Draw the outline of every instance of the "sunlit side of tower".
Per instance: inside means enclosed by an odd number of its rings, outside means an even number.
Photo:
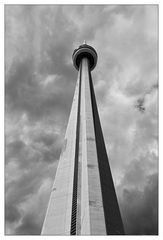
[[[41,234],[46,235],[124,235],[124,230],[122,220],[117,199],[111,172],[108,159],[101,127],[95,96],[91,74],[91,71],[95,68],[97,61],[97,54],[94,48],[85,43],[73,52],[73,63],[78,72],[78,76],[71,111],[65,136],[64,143],[57,170],[54,183],[52,188],[49,202]]]

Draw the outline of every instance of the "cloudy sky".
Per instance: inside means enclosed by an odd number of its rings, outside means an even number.
[[[5,175],[6,189],[5,228],[6,234],[40,234],[43,221],[49,198],[50,190],[54,179],[59,157],[61,150],[72,101],[77,77],[77,72],[73,66],[71,58],[73,50],[85,40],[97,50],[98,56],[98,64],[92,73],[100,116],[105,140],[124,224],[127,234],[157,234],[158,162],[158,113],[157,109],[158,93],[157,53],[158,43],[158,9],[156,5],[135,5],[130,6],[124,5],[101,5],[96,6],[82,5],[57,6],[53,5],[16,5],[6,5],[5,10],[5,94],[6,101],[5,112],[5,135],[6,147]]]

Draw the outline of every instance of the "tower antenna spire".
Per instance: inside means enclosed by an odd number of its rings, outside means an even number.
[[[85,39],[83,43],[83,44],[87,44]]]

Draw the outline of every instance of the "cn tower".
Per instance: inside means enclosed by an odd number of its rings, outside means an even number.
[[[74,67],[78,70],[78,76],[70,115],[66,132],[63,146],[58,166],[53,186],[51,190],[50,198],[41,233],[43,235],[124,235],[124,229],[116,194],[110,167],[104,140],[99,117],[94,90],[92,79],[91,72],[95,67],[97,62],[97,54],[94,48],[85,43],[74,50],[72,58]]]

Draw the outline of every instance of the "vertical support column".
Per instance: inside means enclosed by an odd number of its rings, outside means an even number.
[[[86,104],[85,97],[85,74],[83,70],[83,65],[81,61],[81,71],[82,75],[81,82],[81,150],[82,154],[81,159],[81,170],[82,168],[81,177],[81,235],[89,235],[91,234],[90,227],[90,220],[89,201],[89,193],[88,178],[87,159],[87,149],[86,138],[87,140],[86,131],[86,115],[85,108]]]
[[[93,115],[92,108],[90,87],[89,72],[89,63],[87,58],[82,58],[82,77],[81,96],[82,108],[81,106],[82,124],[83,124],[82,129],[82,178],[81,201],[81,235],[106,235],[106,229],[103,208],[102,196],[100,182],[100,178],[98,166],[98,162],[96,146],[94,127]]]
[[[80,192],[79,185],[80,181],[79,174],[79,156],[80,148],[79,150],[80,144],[79,146],[80,134],[80,111],[81,93],[81,70],[79,70],[79,83],[78,102],[77,115],[76,134],[75,151],[74,166],[74,170],[73,187],[73,191],[72,204],[72,208],[71,227],[71,232],[70,230],[71,235],[77,235],[77,233],[79,230],[79,223],[78,219],[77,219],[80,212]]]
[[[79,70],[78,77],[70,115],[66,132],[65,137],[64,144],[60,158],[56,174],[54,183],[51,191],[50,198],[42,230],[41,235],[70,235],[71,228],[72,212],[72,200],[73,196],[74,176],[74,168],[76,153],[76,143],[77,133],[78,111],[79,98],[80,84],[80,72]]]

